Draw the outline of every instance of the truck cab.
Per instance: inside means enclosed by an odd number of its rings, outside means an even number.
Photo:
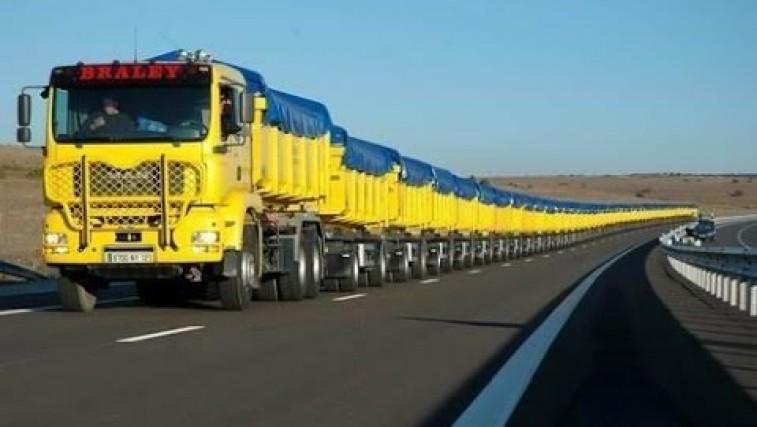
[[[263,206],[252,187],[250,145],[256,93],[238,69],[210,61],[199,52],[173,61],[150,60],[145,62],[67,65],[53,68],[48,86],[38,87],[47,103],[44,152],[44,199],[49,209],[45,219],[42,249],[45,261],[61,270],[60,294],[66,307],[86,312],[93,308],[97,289],[116,279],[136,280],[140,296],[153,297],[162,287],[153,282],[161,279],[223,277],[224,269],[248,271],[242,281],[253,282],[257,274],[251,260],[246,265],[224,266],[225,253],[242,251],[244,226]],[[31,140],[31,98],[26,87],[19,97],[19,141],[25,143]]]

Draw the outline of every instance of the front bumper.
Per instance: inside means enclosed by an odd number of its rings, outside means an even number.
[[[86,246],[81,243],[81,232],[69,226],[60,210],[54,209],[47,214],[44,226],[44,233],[57,233],[65,236],[65,245],[48,245],[43,237],[42,251],[44,260],[50,265],[107,265],[105,253],[111,251],[150,251],[153,255],[153,264],[196,264],[221,262],[226,238],[223,227],[224,222],[219,214],[212,208],[191,209],[172,230],[169,243],[161,245],[160,228],[144,229],[91,229]],[[192,244],[192,234],[198,231],[217,231],[220,239],[216,244]],[[140,237],[137,241],[119,241],[119,235],[126,233]]]

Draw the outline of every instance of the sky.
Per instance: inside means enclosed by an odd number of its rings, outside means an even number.
[[[403,153],[467,175],[616,174],[635,172],[757,172],[757,1],[636,0],[632,1],[453,1],[449,0],[360,2],[343,0],[308,2],[288,0],[122,1],[67,0],[54,2],[10,1],[0,2],[0,43],[3,53],[0,92],[0,141],[15,141],[15,98],[22,85],[45,84],[54,65],[132,59],[135,27],[140,58],[179,48],[207,50],[219,59],[261,71],[270,86],[326,103],[334,120],[353,135],[399,149]],[[41,127],[39,113],[34,122]]]

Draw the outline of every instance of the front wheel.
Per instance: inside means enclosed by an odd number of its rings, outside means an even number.
[[[252,253],[244,251],[232,251],[226,256],[233,256],[232,260],[235,264],[235,273],[229,277],[222,278],[218,283],[221,305],[224,309],[240,311],[246,309],[250,304],[254,283],[257,278],[256,273],[255,258]]]
[[[58,282],[58,291],[63,308],[68,311],[85,312],[91,312],[95,307],[97,300],[97,286],[90,282],[77,278],[63,276]]]

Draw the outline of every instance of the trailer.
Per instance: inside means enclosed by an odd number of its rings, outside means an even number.
[[[297,300],[316,297],[322,290],[352,292],[361,286],[381,286],[557,248],[632,224],[692,217],[697,209],[690,205],[595,203],[547,199],[500,189],[404,155],[389,146],[359,138],[334,123],[325,104],[271,88],[257,71],[215,60],[203,52],[173,51],[142,62],[83,64],[54,67],[47,85],[25,87],[18,99],[18,141],[31,141],[31,91],[39,89],[47,104],[44,153],[44,196],[48,207],[41,244],[45,262],[60,269],[59,293],[65,309],[87,312],[95,307],[98,292],[113,281],[134,280],[141,301],[160,305],[179,296],[220,300],[221,307],[235,311],[247,308],[251,300]]]

